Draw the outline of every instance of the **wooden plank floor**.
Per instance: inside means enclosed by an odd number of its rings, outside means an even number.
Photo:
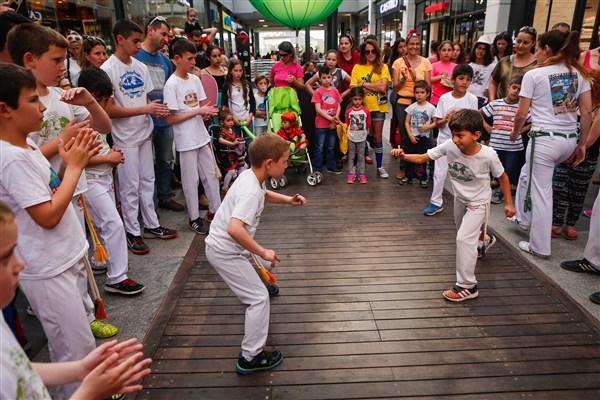
[[[450,197],[445,198],[446,212],[427,218],[420,213],[427,204],[430,191],[416,187],[399,187],[393,178],[386,181],[370,176],[368,185],[346,185],[344,176],[326,175],[321,186],[310,188],[302,176],[290,175],[290,185],[281,192],[305,194],[310,202],[304,207],[266,206],[255,238],[265,246],[277,250],[282,260],[276,272],[281,293],[271,301],[271,319],[268,345],[284,352],[284,362],[274,371],[246,376],[236,375],[234,368],[243,334],[244,308],[205,260],[203,238],[197,236],[146,338],[146,352],[154,359],[152,375],[146,378],[138,399],[393,399],[401,398],[488,399],[542,398],[547,399],[598,399],[600,395],[600,338],[592,321],[586,321],[583,315],[518,257],[498,243],[478,265],[480,298],[457,304],[445,301],[440,293],[455,283],[455,234]]]

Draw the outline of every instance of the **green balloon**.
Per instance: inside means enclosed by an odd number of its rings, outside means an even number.
[[[343,0],[249,0],[252,5],[262,14],[267,18],[289,27],[293,29],[297,29],[309,26],[324,19],[337,9]]]

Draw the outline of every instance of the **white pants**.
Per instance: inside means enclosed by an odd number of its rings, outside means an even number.
[[[206,256],[209,262],[242,303],[248,306],[245,313],[245,333],[241,346],[243,356],[249,360],[261,352],[266,343],[268,334],[270,311],[270,301],[268,291],[248,259],[241,254],[223,254],[206,244]]]
[[[477,285],[477,281],[475,275],[475,271],[477,259],[477,248],[482,226],[485,222],[486,212],[486,205],[471,206],[467,206],[456,200],[454,202],[454,215],[457,231],[456,244],[457,242],[456,257],[456,270],[457,280],[456,285],[465,288],[471,289]]]
[[[106,284],[114,284],[122,281],[128,278],[127,274],[128,270],[128,256],[125,232],[123,224],[115,205],[114,187],[111,173],[100,176],[88,176],[88,189],[85,195],[86,203],[91,220],[95,228],[97,234],[109,257],[109,262],[107,268]]]
[[[209,143],[199,148],[187,151],[179,152],[179,157],[181,169],[181,182],[190,218],[192,221],[199,218],[198,199],[198,188],[199,180],[201,181],[208,199],[209,212],[215,213],[221,203],[219,184],[217,177],[216,166],[213,160],[212,151]]]
[[[516,213],[516,219],[524,226],[530,226],[529,236],[530,250],[547,257],[551,254],[551,236],[553,199],[552,180],[555,166],[570,157],[576,147],[577,141],[575,137],[568,139],[557,136],[535,137],[534,157],[531,161],[531,140],[526,151],[526,162],[521,171],[517,188],[515,205]],[[524,202],[526,197],[529,179],[531,179],[531,195],[532,211],[524,212]],[[530,165],[533,161],[533,173],[530,177]]]
[[[20,280],[20,286],[23,291],[42,326],[47,337],[52,362],[76,361],[84,357],[95,348],[95,340],[89,325],[90,320],[86,315],[86,311],[80,299],[87,293],[87,275],[83,263],[80,261],[60,274],[51,278],[36,280]],[[70,398],[79,386],[79,382],[58,387],[57,398],[62,399]]]
[[[443,197],[444,185],[446,177],[448,170],[448,163],[447,158],[448,157],[444,156],[434,161],[435,163],[433,185],[432,194],[430,199],[430,203],[440,207],[443,205]],[[439,136],[437,146],[441,145],[441,144],[450,139],[442,139],[441,142]]]
[[[85,290],[82,290],[82,301],[87,315],[90,322],[95,319],[95,310],[93,302],[87,290],[87,271],[83,267],[83,279],[85,279],[84,286]],[[76,212],[78,220],[81,225],[82,229],[81,234],[85,235],[86,230],[85,223],[85,218],[83,206],[83,198],[81,195],[77,195],[72,198],[71,202]]]
[[[595,268],[600,269],[600,192],[597,196],[593,206],[592,215],[590,221],[590,228],[588,240],[583,255]]]
[[[125,231],[136,236],[141,236],[141,229],[138,218],[139,212],[141,209],[142,219],[145,227],[151,229],[159,227],[159,221],[154,206],[154,183],[155,179],[152,146],[152,139],[150,137],[137,147],[127,147],[119,148],[122,152],[126,161],[118,165],[117,169],[119,180],[119,186],[121,198],[121,205]]]

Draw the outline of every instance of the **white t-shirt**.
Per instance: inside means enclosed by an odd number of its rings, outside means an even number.
[[[439,100],[434,116],[436,118],[445,118],[446,115],[453,110],[468,109],[478,110],[478,100],[476,96],[467,92],[462,98],[455,98],[451,92],[442,95]],[[451,138],[451,131],[447,122],[443,127],[439,128],[438,145]]]
[[[246,106],[245,101],[244,93],[242,85],[235,85],[231,84],[230,88],[229,103],[228,105],[231,113],[240,121],[245,120],[248,116],[250,112],[250,103],[249,99]]]
[[[527,72],[524,76],[521,87],[520,96],[531,99],[530,109],[533,131],[547,131],[571,133],[577,131],[577,100],[580,94],[591,90],[590,82],[585,79],[574,69],[572,76],[565,64],[558,64],[549,66],[536,68]]]
[[[78,84],[78,80],[81,72],[81,68],[78,63],[76,59],[70,58],[69,60],[65,59],[65,67],[67,67],[68,66],[70,78],[71,83],[75,86],[79,85]],[[65,77],[67,77],[67,75],[65,72]]]
[[[104,163],[91,166],[87,166],[85,170],[85,174],[104,175],[110,174],[113,168],[111,164],[107,163]],[[100,156],[104,156],[109,153],[111,149],[107,141],[107,134],[100,134],[96,137],[96,141],[102,143],[102,147],[98,155]]]
[[[200,102],[207,99],[200,80],[196,75],[188,74],[188,79],[182,79],[174,74],[169,77],[166,83],[163,91],[165,103],[169,104],[169,109],[173,111],[177,114],[184,113],[200,107]],[[210,142],[210,137],[207,131],[202,118],[199,114],[194,117],[172,126],[176,150],[180,152],[195,149],[205,145]]]
[[[254,94],[256,105],[256,110],[258,111],[262,111],[266,112],[267,110],[266,105],[266,101],[267,97],[265,96],[259,96],[258,94],[258,90],[254,88]],[[256,128],[257,127],[267,126],[267,118],[257,118],[255,115],[253,118],[253,124]]]
[[[490,81],[491,74],[495,66],[495,63],[491,63],[491,64],[487,66],[479,64],[473,63],[468,63],[472,68],[474,73],[472,81],[467,90],[469,93],[473,94],[478,97],[488,97],[484,95],[484,90],[488,89],[489,79]]]
[[[33,150],[14,146],[7,142],[0,141],[0,200],[6,203],[14,212],[19,230],[17,253],[24,261],[26,266],[19,276],[21,280],[38,280],[56,276],[79,261],[87,251],[88,244],[72,204],[69,204],[58,225],[52,229],[44,229],[31,218],[26,209],[32,206],[49,201],[60,184],[60,180],[48,161],[31,139],[27,139],[27,143]]]
[[[15,338],[13,333],[5,321],[4,316],[0,312],[0,399],[52,399],[38,373],[33,367],[29,359]]]
[[[152,81],[149,74],[148,67],[135,58],[131,58],[131,63],[127,65],[122,62],[113,54],[101,67],[108,75],[112,81],[114,102],[117,106],[130,108],[147,106],[148,101],[147,96],[154,88]],[[132,117],[112,119],[113,130],[112,135],[115,144],[122,147],[136,147],[150,137],[154,126],[150,115],[145,114]]]
[[[425,125],[430,125],[433,121],[433,117],[436,110],[435,106],[428,102],[420,106],[416,101],[409,106],[405,110],[406,114],[411,116],[410,125],[411,129],[411,133],[416,137],[431,137],[431,129],[423,132],[419,132],[418,128]]]
[[[490,173],[495,177],[499,177],[505,171],[494,149],[482,144],[480,150],[477,154],[470,156],[463,154],[451,140],[448,140],[434,148],[428,150],[427,154],[433,161],[447,155],[448,165],[448,171],[450,175],[454,191],[455,199],[468,206],[475,206],[489,203],[491,197],[490,178]]]
[[[79,122],[87,119],[90,114],[88,110],[84,107],[71,105],[59,100],[65,91],[56,87],[48,87],[48,95],[39,98],[46,107],[42,124],[42,130],[30,133],[29,136],[36,144],[39,147],[53,140],[60,134],[73,118],[77,117]],[[82,173],[74,193],[74,197],[87,191],[87,183],[85,173]],[[55,171],[59,171],[61,163],[61,156],[57,154],[49,160]]]
[[[252,170],[248,169],[239,175],[227,193],[221,205],[218,209],[214,217],[208,237],[206,239],[206,243],[218,251],[225,254],[244,254],[249,253],[239,243],[228,234],[227,229],[230,219],[235,218],[244,222],[244,225],[250,236],[254,237],[264,206],[266,190],[265,184],[260,184],[256,176]]]

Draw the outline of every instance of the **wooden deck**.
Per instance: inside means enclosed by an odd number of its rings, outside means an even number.
[[[412,399],[416,398],[473,399],[600,399],[600,339],[595,321],[586,320],[573,305],[520,258],[498,243],[478,265],[480,298],[457,304],[445,301],[440,293],[455,283],[455,235],[450,198],[446,198],[446,212],[427,218],[420,213],[427,204],[430,191],[416,187],[399,187],[393,177],[384,182],[371,174],[367,185],[346,185],[344,176],[327,175],[320,187],[309,187],[303,176],[290,175],[290,185],[281,192],[305,194],[309,201],[306,207],[266,206],[256,239],[265,246],[276,249],[282,260],[276,272],[282,293],[271,301],[271,320],[268,344],[284,352],[284,362],[273,371],[245,376],[236,375],[234,368],[243,334],[244,308],[206,261],[202,237],[197,236],[146,338],[146,353],[154,358],[153,374],[146,378],[137,399]]]

